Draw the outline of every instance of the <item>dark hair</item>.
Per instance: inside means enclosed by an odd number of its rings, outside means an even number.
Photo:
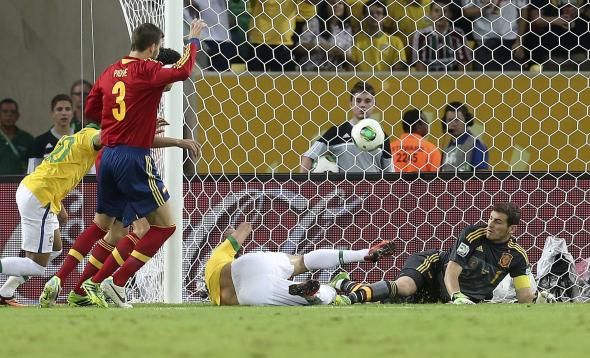
[[[504,202],[502,203],[497,203],[494,205],[492,210],[507,215],[507,222],[509,226],[515,225],[519,224],[521,213],[520,208],[516,204],[509,202]]]
[[[59,94],[55,96],[54,96],[51,102],[51,110],[52,112],[59,101],[68,101],[72,106],[72,101],[70,96],[66,94]]]
[[[374,87],[370,84],[366,82],[362,81],[358,81],[360,82],[355,83],[351,89],[350,91],[350,95],[351,101],[355,95],[359,93],[366,92],[374,96],[376,95]]]
[[[161,29],[154,25],[150,23],[144,23],[136,27],[132,34],[131,51],[144,51],[149,47],[154,44],[159,44],[164,35]]]
[[[17,114],[19,114],[19,109],[18,104],[14,99],[10,98],[5,98],[0,101],[0,107],[2,107],[2,105],[6,103],[9,104],[14,104],[16,107]]]
[[[93,85],[89,81],[82,79],[78,80],[75,80],[77,81],[73,82],[70,88],[70,94],[72,94],[75,86],[82,85],[91,89]]]
[[[403,130],[406,133],[410,133],[414,131],[415,131],[415,127],[419,122],[423,122],[423,121],[420,114],[420,110],[416,109],[411,109],[404,113],[402,120],[402,124]]]
[[[474,123],[474,119],[468,108],[466,104],[461,102],[455,101],[451,102],[446,106],[441,119],[442,125],[443,133],[447,133],[446,112],[460,112],[463,114],[465,123],[466,123],[467,127],[471,127]]]
[[[350,26],[350,22],[351,14],[350,7],[345,0],[337,0],[335,4],[332,4],[327,1],[322,1],[317,7],[317,12],[320,19],[319,24],[320,29],[319,30],[320,35],[326,39],[330,39],[334,34],[330,34],[330,25],[335,22],[338,22],[338,25],[342,26],[342,30],[345,30],[347,25]],[[339,2],[344,5],[344,13],[342,17],[337,17],[334,13],[334,6]]]
[[[369,0],[363,7],[363,17],[365,18],[370,15],[369,11],[370,7],[375,6],[382,8],[384,11],[385,16],[387,16],[387,8],[384,3],[380,0]]]
[[[158,56],[156,60],[161,62],[165,65],[167,65],[174,64],[180,60],[181,56],[182,55],[173,49],[169,48],[161,48]]]

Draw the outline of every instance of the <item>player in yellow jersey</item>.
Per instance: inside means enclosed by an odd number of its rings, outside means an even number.
[[[253,229],[249,223],[241,223],[235,231],[231,231],[226,234],[226,238],[218,247],[213,250],[205,268],[205,281],[212,303],[216,305],[278,305],[291,306],[332,303],[336,296],[334,289],[327,285],[322,285],[316,280],[310,280],[300,283],[293,282],[290,278],[309,271],[334,267],[345,263],[369,261],[374,262],[384,256],[393,254],[393,242],[385,240],[371,248],[362,250],[347,250],[325,249],[314,250],[303,255],[290,255],[279,252],[257,252],[244,254],[235,260],[236,254]]]
[[[62,137],[50,155],[30,174],[23,179],[16,192],[16,200],[21,218],[22,238],[22,248],[25,253],[25,257],[8,257],[0,260],[0,273],[11,276],[6,283],[13,294],[8,296],[0,296],[2,303],[14,306],[19,306],[13,296],[14,292],[18,286],[26,281],[25,276],[39,276],[44,273],[46,265],[54,258],[61,254],[62,247],[58,216],[68,217],[61,202],[70,191],[74,189],[94,164],[98,153],[102,146],[100,140],[100,132],[96,124],[92,123],[76,134]],[[154,141],[154,147],[163,147],[176,146],[198,152],[198,145],[193,140],[180,140],[164,137],[157,137]]]

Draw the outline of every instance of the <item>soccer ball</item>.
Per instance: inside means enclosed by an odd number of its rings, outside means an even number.
[[[365,118],[352,127],[352,139],[359,149],[370,152],[382,146],[385,139],[385,134],[380,124],[375,119],[369,118]]]

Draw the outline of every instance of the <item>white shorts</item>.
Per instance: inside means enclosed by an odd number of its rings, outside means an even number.
[[[289,286],[297,282],[289,280],[294,271],[294,267],[291,263],[288,255],[283,253],[269,252],[258,252],[245,254],[234,261],[231,267],[232,279],[240,305],[268,305],[289,306],[308,305],[310,304],[304,297],[289,295]],[[319,298],[324,303],[331,303],[336,295],[335,290],[329,286],[323,285],[320,288]]]
[[[56,215],[50,210],[50,206],[44,207],[28,188],[20,184],[16,193],[16,200],[21,219],[22,243],[21,247],[24,251],[36,253],[45,253],[52,252],[54,237],[54,231],[60,227]]]

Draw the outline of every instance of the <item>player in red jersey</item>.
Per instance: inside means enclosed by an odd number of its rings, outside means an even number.
[[[123,221],[123,226],[129,225],[136,217],[145,217],[150,224],[150,228],[126,259],[119,270],[100,284],[89,279],[82,286],[93,302],[102,307],[107,306],[101,290],[120,307],[128,307],[124,286],[130,277],[136,272],[153,256],[176,229],[168,204],[169,194],[162,182],[150,153],[156,126],[157,109],[164,89],[170,83],[187,79],[192,71],[199,42],[198,38],[205,25],[200,19],[191,23],[189,38],[191,42],[186,46],[182,57],[173,68],[164,68],[160,62],[153,60],[158,54],[164,33],[156,26],[148,23],[138,26],[133,33],[130,54],[106,69],[100,76],[89,94],[86,115],[91,118],[101,117],[101,141],[104,145],[102,161],[98,174],[98,193],[96,223],[97,227],[110,227],[115,220]]]

